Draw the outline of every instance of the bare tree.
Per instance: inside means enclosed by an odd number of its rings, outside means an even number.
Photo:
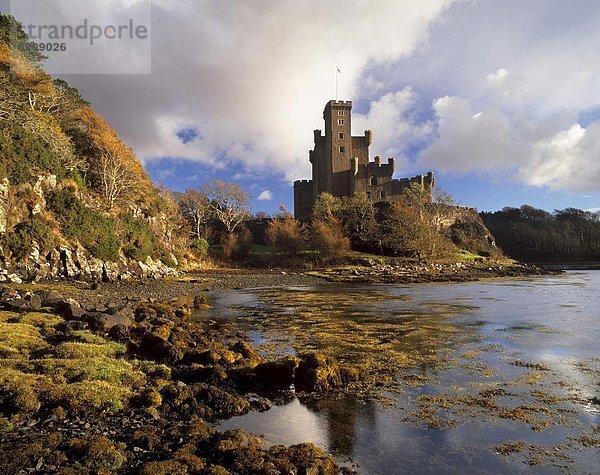
[[[206,238],[206,232],[205,227],[212,215],[211,201],[204,191],[196,189],[186,189],[185,192],[179,195],[179,204],[183,213],[191,223],[193,230],[193,234],[195,238]]]
[[[127,195],[133,193],[137,186],[134,172],[131,169],[122,159],[112,152],[105,151],[100,155],[99,166],[99,176],[101,184],[101,189],[109,209],[112,210],[118,201]]]
[[[223,225],[229,235],[233,234],[236,229],[250,214],[250,195],[246,193],[238,183],[228,182],[224,182],[220,180],[213,180],[215,181],[204,186],[203,191],[210,201],[210,207],[214,215]]]

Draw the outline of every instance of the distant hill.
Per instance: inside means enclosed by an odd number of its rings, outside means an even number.
[[[511,257],[527,261],[600,261],[600,214],[573,208],[556,210],[552,213],[526,205],[519,208],[508,208],[492,213],[481,213],[482,220],[495,237],[499,246]]]
[[[169,273],[181,258],[176,249],[187,248],[180,241],[185,239],[184,233],[179,233],[178,208],[168,194],[155,187],[132,151],[102,117],[95,112],[77,90],[62,80],[52,78],[43,71],[43,58],[30,42],[17,21],[10,16],[0,15],[0,257],[1,261],[0,282],[14,273],[25,278],[42,278],[48,276],[60,276],[113,279],[133,276]]]

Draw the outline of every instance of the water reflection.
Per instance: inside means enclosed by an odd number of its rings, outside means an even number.
[[[508,473],[528,471],[530,462],[543,471],[595,472],[600,463],[598,433],[589,435],[596,445],[586,446],[576,442],[600,423],[599,407],[590,402],[598,393],[600,377],[600,311],[597,297],[600,293],[600,272],[575,272],[564,276],[520,281],[388,287],[328,285],[218,294],[214,309],[198,318],[224,318],[254,332],[254,339],[268,355],[307,350],[321,350],[335,355],[338,359],[365,367],[382,382],[389,405],[347,397],[339,399],[297,400],[264,413],[253,413],[224,422],[224,428],[242,427],[266,435],[269,442],[290,444],[310,440],[345,461],[356,461],[366,474],[453,472]],[[506,456],[498,456],[496,446],[512,441],[523,441],[523,448]]]
[[[360,401],[355,398],[343,398],[341,399],[326,399],[307,401],[305,403],[307,407],[327,422],[329,448],[332,453],[345,458],[349,458],[354,454],[358,427],[371,431],[373,434],[377,433],[376,404],[372,401]]]

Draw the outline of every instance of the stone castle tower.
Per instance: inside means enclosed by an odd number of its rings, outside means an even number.
[[[372,130],[365,131],[363,136],[351,136],[351,119],[352,101],[331,101],[327,103],[324,110],[325,136],[321,130],[314,130],[314,149],[309,152],[309,160],[312,165],[312,180],[302,180],[294,182],[294,211],[296,219],[307,220],[317,198],[324,191],[338,197],[350,196],[357,192],[365,192],[373,203],[384,202],[392,202],[398,199],[404,189],[415,183],[432,192],[435,184],[433,173],[429,172],[426,176],[420,175],[412,178],[392,179],[395,169],[395,158],[390,158],[384,164],[377,155],[372,163],[368,152],[373,138]]]

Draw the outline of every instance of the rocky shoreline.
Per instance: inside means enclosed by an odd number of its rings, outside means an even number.
[[[189,272],[163,278],[117,280],[106,282],[71,279],[53,280],[28,284],[16,285],[16,288],[27,290],[46,289],[57,289],[79,300],[82,304],[91,305],[98,301],[125,303],[146,299],[169,300],[202,293],[233,289],[274,288],[288,286],[309,286],[327,283],[417,284],[422,283],[450,283],[497,279],[558,275],[564,273],[563,269],[551,269],[531,264],[484,261],[480,262],[439,264],[435,263],[422,264],[410,263],[339,266],[312,270],[292,269],[213,269],[202,272]]]
[[[72,281],[15,285],[0,288],[0,473],[106,473],[175,474],[279,473],[316,474],[353,473],[350,469],[337,466],[334,460],[312,444],[266,448],[260,439],[241,430],[218,432],[211,424],[253,410],[261,411],[290,400],[297,393],[316,396],[323,393],[368,392],[369,384],[354,368],[342,366],[332,357],[314,352],[267,361],[248,343],[249,338],[227,322],[188,320],[193,307],[206,307],[205,293],[224,289],[271,288],[339,282],[374,283],[459,282],[489,278],[534,276],[558,273],[533,266],[474,263],[470,265],[389,265],[341,267],[310,272],[229,270],[186,275],[171,279],[99,283]]]
[[[330,282],[342,282],[392,284],[398,284],[470,282],[478,280],[558,275],[564,272],[559,269],[552,269],[525,263],[508,263],[481,260],[476,262],[468,263],[461,262],[446,264],[436,263],[416,264],[380,265],[369,267],[346,266],[310,272],[308,275],[321,278]]]
[[[52,290],[29,291],[1,288],[0,338],[0,473],[27,473],[254,474],[265,473],[330,474],[350,471],[338,467],[333,459],[311,444],[265,448],[261,440],[241,430],[216,431],[210,423],[254,410],[266,410],[279,401],[289,400],[296,392],[323,393],[361,386],[357,370],[340,365],[330,357],[315,352],[268,362],[247,342],[248,338],[227,324],[212,322],[197,323],[189,321],[190,306],[152,300],[123,303],[81,304]],[[203,295],[198,295],[193,304],[198,307],[206,306]]]

